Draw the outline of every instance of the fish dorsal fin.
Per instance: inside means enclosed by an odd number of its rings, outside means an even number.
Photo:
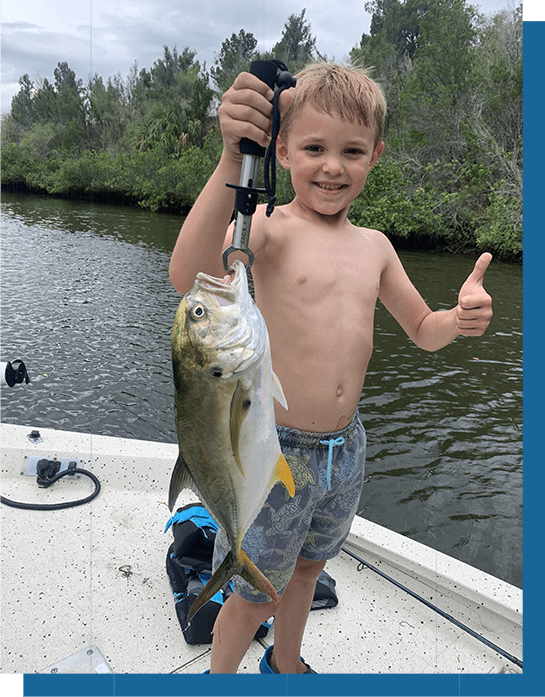
[[[282,386],[279,379],[273,371],[272,376],[272,394],[275,399],[287,410],[288,406],[283,390]]]
[[[282,453],[279,457],[271,478],[271,487],[276,483],[280,481],[284,485],[290,496],[294,496],[295,492],[295,486],[291,470],[283,454]]]

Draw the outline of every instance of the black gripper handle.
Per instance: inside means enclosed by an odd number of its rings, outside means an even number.
[[[275,88],[278,69],[278,65],[272,61],[264,60],[251,61],[250,73],[256,76],[268,85],[271,89]],[[266,152],[266,148],[261,146],[256,142],[244,137],[240,143],[240,153],[264,157]]]

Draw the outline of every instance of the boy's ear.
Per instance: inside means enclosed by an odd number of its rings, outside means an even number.
[[[289,170],[290,168],[288,150],[284,142],[279,135],[276,142],[276,157],[278,161],[284,169]]]
[[[379,142],[376,146],[373,152],[370,164],[370,168],[371,167],[377,162],[381,155],[384,149],[385,145],[383,141],[379,141]]]

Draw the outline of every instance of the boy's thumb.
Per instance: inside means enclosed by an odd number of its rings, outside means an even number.
[[[279,104],[280,114],[282,118],[290,107],[293,101],[294,96],[292,88],[283,90],[279,97]]]
[[[482,283],[485,273],[492,259],[492,254],[486,252],[481,255],[476,262],[473,270],[468,278],[466,282],[477,284],[478,283]]]

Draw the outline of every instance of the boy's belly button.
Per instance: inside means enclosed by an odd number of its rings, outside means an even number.
[[[343,394],[343,389],[341,385],[339,385],[337,389],[336,394],[337,398],[340,398]]]

